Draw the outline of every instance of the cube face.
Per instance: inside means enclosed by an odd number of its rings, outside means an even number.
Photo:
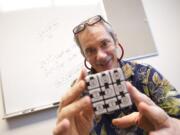
[[[87,87],[90,91],[90,89],[98,88],[99,87],[99,83],[96,75],[90,75],[87,79],[86,81],[88,82]]]
[[[107,108],[107,112],[111,112],[119,109],[119,106],[117,102],[118,102],[117,98],[115,97],[107,100],[105,100],[105,102],[108,107]]]
[[[114,83],[118,83],[120,81],[125,81],[124,75],[122,70],[120,69],[122,68],[117,68],[115,69],[110,71],[111,77],[112,75],[112,80]]]
[[[103,86],[102,88],[101,86],[102,93],[104,93],[103,98],[106,99],[110,98],[115,96],[115,92],[113,86],[114,85],[109,85],[109,87],[107,87],[107,88]]]
[[[89,90],[89,94],[91,98],[92,102],[99,101],[103,99],[102,95],[101,97],[101,92],[100,88],[96,88],[98,89],[94,89],[90,91]]]
[[[125,81],[122,81],[120,84],[114,83],[114,88],[116,95],[120,95],[123,91],[123,93],[127,93],[128,92],[127,89]]]
[[[106,110],[104,101],[100,101],[98,102],[94,102],[93,105],[96,116],[97,115],[103,114],[107,112],[107,110]]]
[[[91,99],[95,114],[97,115],[101,115],[106,113],[115,111],[121,109],[123,109],[132,105],[131,99],[127,90],[127,89],[123,72],[121,68],[114,68],[116,69],[109,70],[92,75],[87,76],[85,79],[87,84],[87,89],[88,93],[91,98]]]
[[[109,72],[106,71],[101,74],[98,74],[98,78],[100,83],[100,86],[108,86],[106,85],[111,83],[111,79],[109,75]]]
[[[121,97],[123,96],[118,96],[119,101],[121,102],[120,107],[123,108],[127,107],[131,105],[132,105],[131,98],[130,100],[130,96],[127,92],[125,95],[126,96]]]

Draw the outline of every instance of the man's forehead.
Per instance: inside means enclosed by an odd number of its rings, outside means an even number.
[[[111,38],[110,34],[108,33],[104,27],[105,26],[100,25],[102,26],[99,25],[97,26],[92,26],[91,28],[91,26],[85,30],[83,31],[81,32],[83,33],[79,33],[79,40],[81,44],[86,45],[84,44],[89,45],[94,44],[99,42],[105,39],[107,39]]]
[[[92,26],[88,26],[81,32],[80,32],[78,36],[79,36],[79,38],[83,37],[83,36],[87,37],[85,36],[96,36],[98,34],[103,34],[107,33],[108,34],[107,30],[105,29],[104,25],[97,23],[99,24],[95,24]]]

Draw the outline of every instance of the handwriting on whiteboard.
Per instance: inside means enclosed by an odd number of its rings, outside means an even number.
[[[77,74],[80,70],[82,66],[83,59],[77,47],[74,45],[76,47],[72,48],[72,47],[61,50],[61,52],[56,54],[50,54],[40,62],[41,69],[42,69],[46,77],[54,81],[55,82],[53,82],[56,87],[58,87],[62,84],[71,81],[77,77]]]

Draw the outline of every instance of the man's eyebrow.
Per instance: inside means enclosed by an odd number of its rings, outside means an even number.
[[[99,42],[103,43],[106,42],[111,42],[111,40],[109,39],[103,39]]]

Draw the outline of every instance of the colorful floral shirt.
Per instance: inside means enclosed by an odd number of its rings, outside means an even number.
[[[122,61],[121,60],[120,64],[125,76],[126,80],[131,82],[138,90],[145,94],[149,97],[159,106],[163,109],[172,117],[179,118],[180,120],[180,95],[177,91],[160,73],[150,65],[139,64],[134,62]],[[118,128],[112,125],[112,119],[126,115],[135,111],[137,111],[137,109],[135,105],[131,106],[133,107],[123,110],[116,111],[111,113],[102,115],[103,116],[96,117],[94,123],[94,127],[91,133],[91,135],[141,135],[146,134],[143,130],[135,126],[128,128],[124,129]],[[91,74],[95,73],[92,69]]]

